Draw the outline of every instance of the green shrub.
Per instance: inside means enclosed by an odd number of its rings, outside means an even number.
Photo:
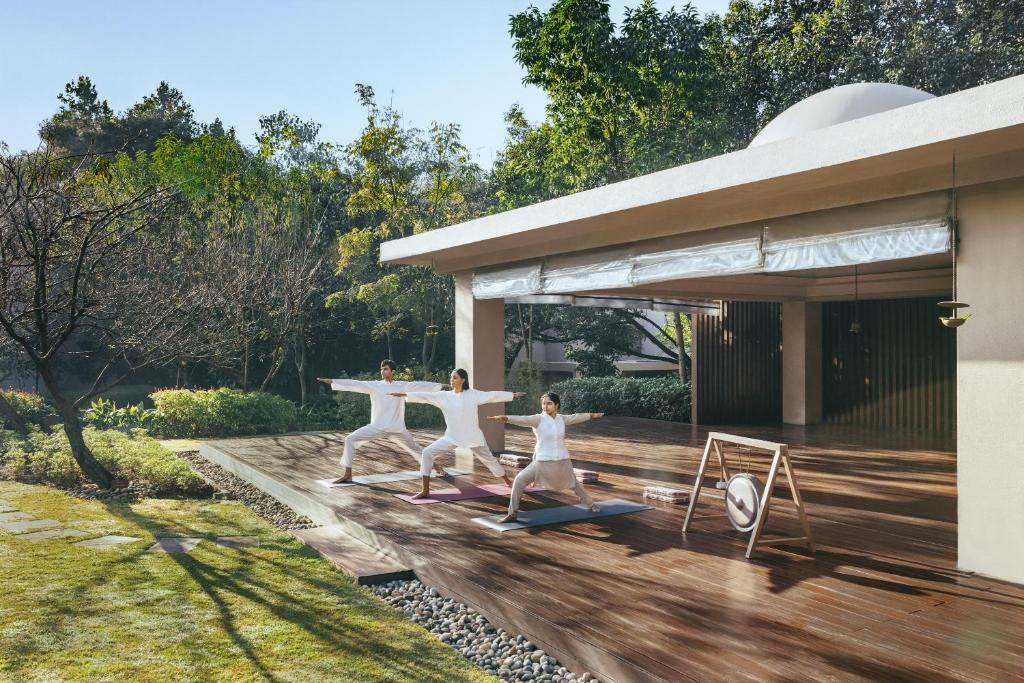
[[[46,420],[57,417],[56,409],[47,399],[40,394],[33,392],[28,392],[12,389],[5,389],[0,391],[17,412],[30,424],[43,425]],[[8,428],[12,426],[3,421],[3,425]]]
[[[194,473],[188,464],[158,442],[140,431],[129,433],[113,430],[98,430],[86,427],[84,434],[86,443],[97,459],[117,478],[144,482],[158,493],[193,494],[207,487],[200,477]],[[56,430],[48,434],[34,429],[27,437],[20,437],[10,432],[2,432],[4,450],[0,454],[0,469],[6,477],[25,481],[44,482],[65,487],[83,483],[85,478],[73,456],[64,430]]]
[[[639,417],[678,422],[688,422],[690,418],[691,397],[689,384],[670,377],[658,378],[638,378],[601,377],[571,379],[554,384],[551,389],[560,394],[562,411],[566,413],[581,412],[604,412],[611,415]]]
[[[82,413],[83,422],[87,425],[100,429],[114,429],[126,432],[138,429],[151,430],[158,412],[154,409],[147,409],[142,403],[120,407],[112,401],[104,398],[98,398],[92,402],[89,408]]]
[[[511,369],[508,373],[506,384],[506,390],[514,392],[524,392],[526,395],[504,405],[503,412],[510,415],[529,415],[539,412],[540,398],[546,389],[542,367],[538,364],[523,363]]]
[[[155,392],[151,395],[157,411],[154,421],[153,433],[172,438],[180,438],[282,433],[288,430],[295,422],[296,412],[292,402],[272,394],[220,388],[211,390],[168,389]]]

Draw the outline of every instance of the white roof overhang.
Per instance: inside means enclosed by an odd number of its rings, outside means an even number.
[[[571,260],[576,252],[749,223],[763,224],[776,218],[950,188],[952,156],[956,155],[959,186],[1024,176],[1024,75],[983,86],[887,111],[769,144],[738,151],[618,183],[386,243],[381,246],[381,262],[432,266],[449,273],[554,256]]]

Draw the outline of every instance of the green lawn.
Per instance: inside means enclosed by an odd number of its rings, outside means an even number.
[[[32,543],[0,531],[0,680],[271,681],[494,681],[459,655],[370,595],[316,554],[286,534],[278,532],[238,503],[149,499],[129,506],[80,501],[50,488],[0,481],[0,497],[24,512],[64,522],[93,536],[113,534],[141,537],[141,541],[106,550],[75,547],[66,538]],[[156,536],[212,537],[221,535],[257,535],[261,542],[259,548],[226,549],[206,540],[188,555],[144,554]]]

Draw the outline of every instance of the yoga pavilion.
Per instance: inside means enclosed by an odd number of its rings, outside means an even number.
[[[504,388],[504,306],[510,303],[629,307],[684,312],[692,317],[693,425],[611,417],[574,427],[566,437],[577,466],[599,473],[593,497],[642,502],[645,485],[692,488],[710,431],[786,444],[815,543],[788,542],[804,534],[787,479],[780,476],[763,538],[781,541],[747,554],[750,535],[728,525],[713,457],[690,526],[682,533],[686,506],[652,502],[648,511],[500,533],[472,521],[504,510],[504,497],[414,506],[394,494],[417,491],[417,481],[326,489],[315,481],[336,475],[342,434],[319,434],[210,442],[203,452],[321,523],[357,539],[385,568],[406,571],[478,610],[499,626],[523,634],[575,670],[589,669],[603,681],[808,680],[1008,680],[1024,676],[1024,360],[1024,327],[1017,315],[1024,282],[1024,75],[941,97],[890,84],[854,84],[819,93],[790,108],[766,126],[746,149],[382,245],[382,262],[427,266],[456,276],[456,359],[481,390]],[[731,470],[765,478],[771,455],[724,443]],[[533,435],[487,421],[491,449],[528,455]],[[374,445],[365,472],[412,469],[406,454]],[[527,494],[522,509],[576,502],[571,494]],[[493,483],[480,467],[457,482]],[[952,299],[970,307],[937,306]],[[416,432],[423,444],[437,433]]]

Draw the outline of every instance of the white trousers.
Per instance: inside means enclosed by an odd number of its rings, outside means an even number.
[[[444,437],[427,446],[422,452],[420,472],[422,476],[429,476],[435,459],[444,456],[453,456],[459,445]],[[471,448],[472,453],[488,468],[494,476],[505,476],[505,469],[493,455],[488,447],[484,445]]]
[[[355,450],[367,443],[373,441],[386,439],[400,446],[419,461],[420,446],[408,431],[395,432],[387,431],[371,425],[366,425],[349,434],[345,439],[343,453],[340,461],[343,466],[347,468],[352,466]]]

